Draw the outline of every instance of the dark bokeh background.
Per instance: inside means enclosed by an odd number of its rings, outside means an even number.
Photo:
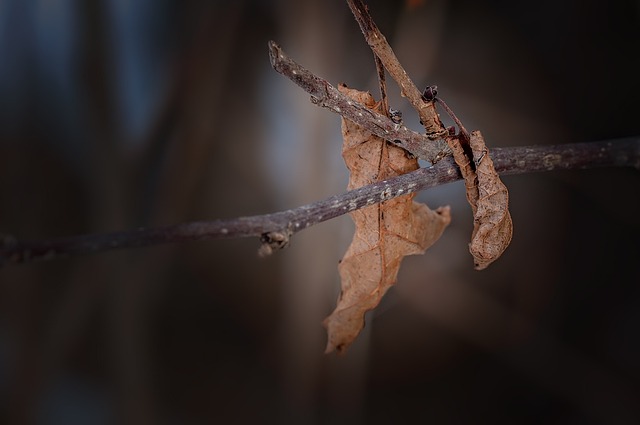
[[[513,244],[502,259],[483,272],[474,272],[467,248],[472,223],[461,182],[420,193],[420,201],[453,207],[453,222],[440,241],[424,256],[406,259],[396,285],[369,317],[365,331],[345,356],[324,355],[325,334],[320,321],[331,312],[340,288],[336,265],[349,243],[353,225],[346,216],[296,234],[290,248],[264,260],[256,256],[257,240],[228,240],[138,249],[0,269],[0,423],[74,424],[141,423],[263,423],[612,424],[640,423],[640,174],[632,169],[601,169],[507,177],[515,226]],[[372,57],[344,1],[294,0],[207,2],[165,0],[3,0],[0,5],[0,232],[26,240],[271,212],[296,206],[342,192],[348,179],[340,156],[339,117],[313,106],[305,93],[269,68],[267,40],[276,39],[291,56],[327,80],[377,92]],[[372,13],[417,85],[438,84],[442,96],[471,129],[481,129],[490,146],[585,142],[640,134],[638,64],[640,49],[640,4],[636,1],[370,1]],[[417,118],[390,84],[392,105],[404,111],[406,123],[418,130]]]

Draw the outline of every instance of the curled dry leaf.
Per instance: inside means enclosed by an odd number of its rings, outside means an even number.
[[[478,197],[478,185],[477,176],[471,164],[471,162],[462,145],[464,141],[462,135],[457,135],[455,136],[449,136],[445,139],[450,148],[454,159],[459,168],[464,181],[466,192],[466,196],[469,203],[475,216]]]
[[[476,166],[477,186],[477,205],[473,207],[474,217],[474,227],[469,248],[473,256],[476,270],[483,270],[491,263],[501,256],[511,241],[513,229],[512,220],[508,208],[508,190],[499,177],[495,169],[480,131],[473,131],[470,136],[470,144]]]
[[[339,266],[342,283],[342,289],[336,309],[324,322],[328,332],[327,352],[344,350],[352,343],[364,326],[364,314],[377,306],[385,293],[396,281],[401,261],[404,256],[422,253],[438,239],[450,221],[449,206],[432,211],[425,205],[413,201],[415,194],[409,189],[405,195],[380,203],[380,199],[371,199],[371,206],[351,212],[356,227],[353,240]],[[412,171],[419,167],[416,158],[409,158],[404,150],[388,143],[352,122],[342,119],[343,157],[350,171],[349,190]],[[371,94],[340,86],[341,91],[372,110],[376,105]]]
[[[474,227],[469,248],[474,260],[474,266],[476,270],[482,270],[501,256],[511,241],[513,228],[512,221],[508,208],[508,191],[495,169],[482,135],[479,131],[474,131],[465,137],[465,132],[455,136],[447,136],[446,140],[453,154],[454,159],[459,167],[465,183],[466,195],[474,216]],[[471,151],[474,168],[464,147],[464,143]]]

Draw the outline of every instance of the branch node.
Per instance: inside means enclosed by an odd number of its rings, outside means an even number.
[[[276,231],[266,232],[261,235],[260,240],[262,245],[260,247],[257,254],[261,257],[265,257],[271,255],[274,251],[283,249],[289,246],[290,238],[293,233],[290,229],[282,231]]]

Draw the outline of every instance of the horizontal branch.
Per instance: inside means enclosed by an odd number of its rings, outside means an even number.
[[[271,64],[275,70],[290,79],[304,90],[310,94],[312,103],[321,106],[350,120],[376,135],[408,151],[417,157],[433,163],[437,162],[449,153],[448,146],[444,141],[431,139],[427,136],[411,130],[402,124],[396,123],[386,116],[378,113],[347,97],[325,80],[317,76],[286,55],[280,47],[273,41],[268,42]]]
[[[101,252],[109,250],[200,240],[247,237],[260,237],[263,244],[262,252],[267,253],[287,245],[291,235],[311,226],[361,208],[399,196],[455,181],[461,178],[458,168],[450,156],[431,167],[418,170],[290,210],[270,214],[230,219],[187,223],[160,228],[146,229],[103,234],[94,234],[31,242],[21,242],[7,236],[0,240],[0,264],[19,263]],[[519,174],[543,171],[582,169],[601,167],[624,166],[640,168],[640,136],[601,142],[558,145],[502,148],[493,148],[490,155],[499,174]]]

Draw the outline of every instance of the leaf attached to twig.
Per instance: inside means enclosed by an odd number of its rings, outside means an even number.
[[[336,309],[324,322],[328,332],[327,352],[344,350],[352,343],[364,326],[364,314],[377,306],[385,293],[396,281],[401,261],[404,256],[422,253],[438,239],[450,221],[449,207],[442,207],[433,212],[425,205],[412,201],[415,195],[409,187],[406,194],[387,200],[393,194],[385,190],[379,199],[370,199],[370,206],[351,212],[356,227],[353,240],[339,266],[342,283],[342,289]],[[408,157],[406,151],[394,146],[352,122],[342,119],[343,157],[350,171],[349,190],[377,182],[412,171],[418,168],[417,159]],[[348,96],[372,109],[377,106],[370,93],[347,88],[341,85],[339,89]]]
[[[466,137],[462,134],[445,138],[452,151],[454,159],[459,167],[465,183],[467,200],[471,206],[474,218],[474,227],[469,245],[469,249],[474,259],[474,266],[476,270],[482,270],[501,256],[511,241],[513,228],[512,221],[508,208],[508,191],[495,169],[482,135],[479,131],[474,131]],[[473,162],[473,166],[462,145],[467,139]]]
[[[477,202],[475,206],[472,204],[474,215],[474,227],[469,248],[473,256],[476,270],[483,270],[491,263],[501,256],[511,241],[513,229],[512,220],[508,208],[508,190],[499,177],[495,169],[482,135],[479,130],[470,133],[470,145],[473,155],[473,159],[476,166],[477,186]]]

